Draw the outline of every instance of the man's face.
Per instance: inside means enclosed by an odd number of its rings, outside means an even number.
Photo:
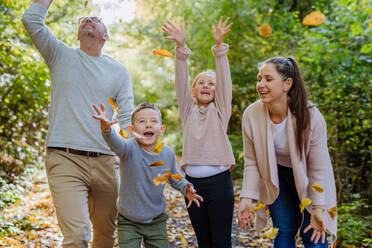
[[[99,41],[104,41],[108,38],[106,30],[101,18],[97,17],[83,17],[79,19],[78,39],[78,40],[82,40],[83,37],[88,37],[93,38]]]

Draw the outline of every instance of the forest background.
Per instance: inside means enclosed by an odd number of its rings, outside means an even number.
[[[255,88],[258,63],[272,56],[295,56],[300,64],[311,99],[324,115],[328,128],[328,143],[336,180],[339,208],[339,232],[340,244],[372,244],[371,217],[372,188],[371,145],[372,109],[371,105],[372,67],[372,2],[368,0],[259,0],[136,0],[133,18],[117,15],[108,26],[110,37],[103,50],[124,64],[131,73],[136,104],[146,101],[156,104],[161,110],[168,128],[164,141],[175,148],[176,152],[181,156],[182,146],[182,134],[174,88],[174,59],[153,55],[152,50],[162,48],[174,53],[174,44],[165,39],[160,27],[168,20],[178,24],[184,23],[186,28],[186,42],[193,52],[190,57],[190,75],[192,79],[200,71],[214,68],[214,58],[210,50],[214,43],[210,26],[216,24],[219,16],[229,16],[234,23],[231,32],[224,41],[230,45],[228,56],[230,62],[233,85],[232,115],[228,131],[237,163],[232,175],[238,182],[242,180],[243,166],[241,127],[241,117],[245,108],[258,99]],[[22,179],[35,168],[43,168],[43,159],[48,122],[47,118],[51,82],[47,66],[34,47],[21,22],[21,16],[32,1],[10,0],[0,0],[0,123],[0,211],[16,201],[22,193]],[[98,13],[101,6],[89,1],[85,9],[85,1],[62,0],[53,2],[45,22],[55,35],[70,46],[77,47],[76,35],[78,17]],[[304,26],[302,20],[308,14],[319,9],[328,20],[319,26]],[[260,28],[265,22],[273,31],[264,34]],[[7,226],[0,229],[0,236],[13,230]],[[110,1],[103,8],[116,8],[115,4]],[[119,4],[130,0],[117,0]]]

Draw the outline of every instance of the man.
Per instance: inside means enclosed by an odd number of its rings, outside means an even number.
[[[119,176],[119,161],[102,137],[99,124],[90,116],[93,114],[92,103],[108,102],[109,96],[115,100],[120,111],[118,117],[121,129],[127,128],[133,108],[133,96],[130,76],[126,68],[110,57],[102,54],[102,48],[108,37],[105,26],[101,19],[97,17],[85,17],[80,20],[78,32],[78,39],[80,43],[80,48],[74,49],[67,46],[56,38],[46,26],[44,22],[47,11],[53,0],[36,0],[26,11],[22,19],[25,27],[33,42],[44,58],[50,69],[52,81],[51,102],[49,113],[49,127],[47,140],[46,170],[50,188],[56,209],[59,225],[64,236],[63,247],[88,247],[91,234],[90,219],[94,229],[93,246],[100,248],[113,247],[115,238]],[[113,116],[113,109],[109,107],[109,114]]]

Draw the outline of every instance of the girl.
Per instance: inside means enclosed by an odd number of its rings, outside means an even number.
[[[230,142],[226,133],[231,113],[232,87],[228,60],[226,55],[229,47],[223,41],[224,36],[229,33],[232,23],[228,24],[229,17],[225,21],[220,17],[217,27],[212,26],[212,31],[216,44],[212,49],[216,60],[216,73],[209,71],[202,72],[197,75],[190,91],[187,59],[191,52],[185,43],[185,31],[183,25],[177,27],[170,22],[161,29],[170,36],[164,38],[176,41],[176,74],[175,83],[178,102],[183,129],[183,144],[182,167],[186,173],[186,177],[194,186],[196,190],[204,199],[199,208],[191,206],[188,210],[193,227],[195,231],[199,247],[204,248],[231,247],[231,230],[234,202],[234,194],[230,171],[235,162]]]
[[[336,221],[326,211],[336,206],[336,192],[333,172],[327,146],[327,133],[325,120],[317,108],[307,100],[307,92],[297,63],[294,58],[275,57],[267,60],[259,65],[258,81],[256,88],[261,99],[249,106],[244,112],[242,126],[245,160],[244,176],[238,215],[240,225],[245,228],[253,223],[253,216],[250,211],[253,207],[253,201],[260,201],[268,205],[273,222],[274,227],[279,228],[278,234],[274,241],[274,248],[296,248],[295,237],[300,227],[300,235],[306,248],[327,248],[326,235],[327,228],[335,236],[337,230]],[[261,230],[265,226],[266,214],[264,209],[257,213],[257,229]],[[299,205],[305,198],[310,198],[313,202],[304,211],[302,216]],[[316,184],[323,188],[324,192],[319,192],[313,189]]]

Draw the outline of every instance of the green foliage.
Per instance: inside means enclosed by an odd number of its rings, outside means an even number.
[[[371,185],[367,183],[371,177],[371,141],[371,78],[372,72],[371,25],[371,7],[367,0],[321,1],[245,1],[241,0],[229,1],[166,1],[142,0],[137,2],[137,16],[132,22],[125,24],[118,24],[114,27],[115,33],[125,40],[125,44],[115,44],[119,48],[124,47],[130,51],[137,50],[136,56],[129,67],[132,74],[135,93],[138,99],[150,101],[158,104],[162,110],[169,128],[167,132],[180,137],[181,124],[177,117],[173,80],[174,76],[174,65],[172,59],[151,55],[153,49],[161,48],[173,51],[174,43],[163,39],[164,35],[160,29],[168,19],[177,24],[185,23],[186,31],[186,42],[193,52],[190,57],[190,72],[191,80],[199,71],[214,68],[214,59],[210,49],[214,43],[210,27],[216,23],[220,15],[229,16],[234,23],[232,30],[224,41],[230,45],[229,56],[233,85],[232,115],[228,131],[238,166],[233,172],[235,178],[241,178],[243,169],[243,159],[239,156],[243,150],[241,135],[241,116],[247,106],[258,99],[255,88],[258,63],[272,56],[286,56],[293,55],[298,59],[313,102],[319,107],[328,124],[329,148],[334,167],[340,202],[347,200],[351,192],[360,192],[365,198],[371,193]],[[328,21],[318,27],[307,27],[302,25],[302,18],[313,10],[321,10],[327,17]],[[269,23],[273,30],[271,37],[259,36],[258,27],[263,23]]]
[[[367,199],[361,199],[359,194],[352,194],[350,198],[354,200],[350,203],[344,203],[339,207],[338,216],[339,229],[338,230],[338,247],[344,247],[347,245],[355,245],[355,247],[372,247],[372,235],[370,227],[372,226],[372,217],[370,214],[372,206],[367,204]]]
[[[0,102],[3,102],[0,106],[0,179],[0,193],[1,197],[0,208],[2,204],[11,202],[14,195],[10,195],[4,192],[14,186],[17,176],[21,175],[28,165],[41,163],[47,129],[47,115],[49,100],[50,78],[47,66],[33,45],[21,22],[21,18],[25,10],[33,2],[30,0],[26,1],[0,0],[0,47]],[[76,19],[80,3],[72,1],[55,1],[49,12],[46,23],[53,28],[55,35],[70,45],[77,38],[69,29],[77,30]]]

